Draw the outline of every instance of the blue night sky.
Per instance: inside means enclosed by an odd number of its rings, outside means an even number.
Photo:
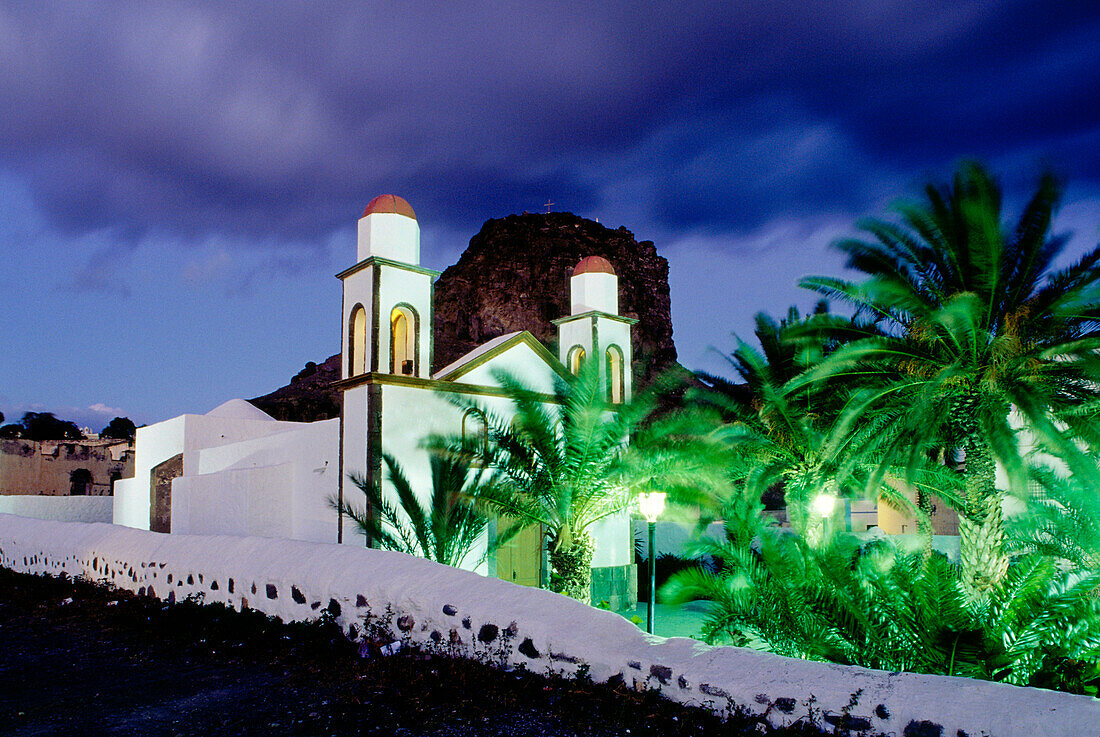
[[[339,350],[340,271],[354,261],[354,224],[366,201],[386,191],[407,197],[422,223],[424,264],[440,270],[453,263],[485,219],[554,205],[653,241],[670,263],[675,339],[683,364],[722,371],[711,348],[732,349],[731,332],[750,334],[753,313],[813,304],[794,284],[802,275],[843,273],[829,243],[931,179],[943,179],[962,157],[979,157],[1002,176],[1010,207],[1017,207],[1044,166],[1068,182],[1057,228],[1074,233],[1069,250],[1079,254],[1100,240],[1100,2],[776,0],[765,4],[726,0],[712,3],[267,3],[253,7],[225,3],[0,3],[0,408],[12,422],[26,410],[51,411],[97,430],[118,413],[145,424],[283,386],[308,360],[320,361]]]

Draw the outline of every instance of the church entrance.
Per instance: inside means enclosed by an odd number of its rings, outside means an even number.
[[[151,469],[150,516],[150,530],[154,532],[171,533],[171,491],[173,479],[182,476],[183,468],[183,454],[180,453],[164,461]]]
[[[541,525],[534,525],[523,530],[496,551],[496,563],[497,577],[523,586],[539,587],[542,577],[542,551],[543,529]],[[508,529],[509,524],[502,518],[498,523],[504,529]]]

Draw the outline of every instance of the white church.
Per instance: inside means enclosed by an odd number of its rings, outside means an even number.
[[[381,454],[388,453],[400,460],[414,489],[430,494],[429,453],[422,444],[431,435],[484,432],[484,421],[475,410],[462,410],[447,395],[463,394],[485,409],[507,418],[513,405],[493,377],[499,369],[521,378],[533,390],[551,394],[556,380],[590,359],[605,362],[600,373],[611,402],[630,400],[632,385],[631,328],[635,320],[618,315],[618,284],[611,264],[601,257],[583,258],[570,279],[570,314],[554,321],[560,333],[558,358],[527,331],[507,334],[489,341],[432,375],[433,284],[439,273],[420,266],[420,228],[413,209],[403,198],[384,194],[370,201],[358,223],[357,262],[336,276],[343,282],[341,371],[342,417],[311,423],[277,421],[242,399],[231,400],[203,415],[187,414],[138,429],[134,478],[115,482],[113,523],[172,534],[250,535],[332,543],[364,545],[355,525],[332,509],[331,499],[344,499],[361,508],[364,494],[348,479],[353,474],[388,487]],[[593,601],[608,600],[615,609],[633,606],[635,576],[629,514],[625,512],[600,523],[594,531]],[[487,557],[484,546],[471,554],[475,571],[526,585],[538,585],[547,570],[537,527]]]

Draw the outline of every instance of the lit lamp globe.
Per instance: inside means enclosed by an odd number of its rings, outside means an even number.
[[[650,524],[655,523],[664,510],[666,498],[666,493],[660,492],[650,492],[640,494],[638,498],[638,504],[641,513]]]
[[[823,517],[829,517],[832,513],[837,500],[835,496],[828,494],[823,494],[816,497],[814,501],[814,507],[816,512]]]

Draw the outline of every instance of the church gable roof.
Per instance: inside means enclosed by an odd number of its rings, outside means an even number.
[[[549,350],[528,331],[520,331],[502,335],[476,348],[435,374],[432,378],[442,381],[456,381],[479,369],[492,367],[488,364],[502,363],[502,356],[518,351],[533,353],[552,371],[564,378],[569,376],[567,369]]]

